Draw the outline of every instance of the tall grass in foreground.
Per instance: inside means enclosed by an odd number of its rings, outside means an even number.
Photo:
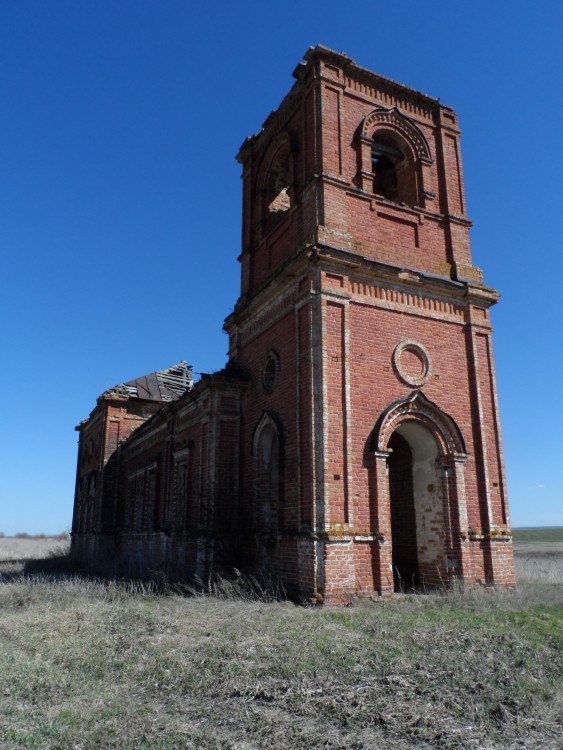
[[[43,573],[27,575],[21,562],[0,562],[0,588],[0,749],[54,750],[192,750],[230,750],[330,748],[343,750],[428,748],[487,750],[526,748],[561,750],[563,731],[563,585],[522,581],[518,592],[451,591],[435,596],[406,596],[390,602],[366,603],[343,609],[297,607],[287,602],[263,602],[276,596],[240,580],[211,582],[189,597],[185,591],[152,583],[122,583]]]

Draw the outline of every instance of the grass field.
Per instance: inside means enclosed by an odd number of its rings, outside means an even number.
[[[563,528],[559,527],[551,528],[517,529],[513,532],[517,580],[541,584],[563,584]]]
[[[36,560],[45,559],[58,554],[65,554],[69,547],[69,543],[59,537],[28,537],[24,538],[16,537],[4,537],[0,539],[0,561],[5,561],[7,560],[25,562],[27,560]]]
[[[529,528],[513,529],[513,538],[515,543],[528,543],[530,542],[545,543],[553,542],[558,543],[563,543],[563,527],[545,527],[541,528]]]
[[[287,602],[265,602],[227,592],[224,596],[187,596],[177,590],[158,595],[149,585],[94,582],[71,576],[26,575],[23,557],[13,558],[9,539],[0,544],[0,689],[0,750],[110,750],[192,750],[234,750],[324,748],[352,750],[429,748],[491,750],[526,748],[562,750],[563,739],[563,584],[535,582],[534,551],[516,551],[522,573],[517,593],[451,592],[433,596],[404,596],[395,600],[340,609],[299,607]],[[563,570],[563,549],[552,556]]]

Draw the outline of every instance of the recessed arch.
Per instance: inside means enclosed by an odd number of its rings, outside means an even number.
[[[269,427],[275,431],[281,443],[283,440],[283,432],[281,422],[277,416],[277,415],[270,411],[264,411],[254,430],[252,441],[252,456],[256,458],[259,454],[261,437],[265,429]]]
[[[283,449],[283,435],[279,419],[270,412],[264,412],[255,429],[252,442],[253,470],[254,518],[257,540],[263,568],[268,568],[275,565],[280,527],[280,510],[282,505]]]

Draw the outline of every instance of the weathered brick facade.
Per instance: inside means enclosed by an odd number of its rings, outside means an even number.
[[[319,47],[309,50],[294,74],[297,81],[278,109],[268,117],[260,133],[244,142],[238,157],[243,169],[243,237],[241,257],[241,296],[224,326],[229,336],[228,366],[162,408],[128,436],[137,413],[132,399],[117,421],[103,457],[113,473],[86,525],[75,519],[72,547],[89,562],[126,562],[141,573],[163,567],[182,575],[205,575],[230,565],[277,573],[291,592],[337,600],[419,586],[445,585],[454,580],[514,586],[514,574],[489,316],[499,294],[483,285],[482,273],[471,262],[456,112],[431,98],[361,68],[344,55]],[[94,429],[96,410],[81,430],[81,444]],[[88,470],[80,450],[79,477]]]

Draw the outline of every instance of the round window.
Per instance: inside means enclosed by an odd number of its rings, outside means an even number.
[[[432,373],[432,369],[430,359],[426,350],[421,344],[411,340],[405,340],[396,345],[393,355],[393,361],[396,370],[401,379],[407,384],[413,386],[422,386],[428,379]]]
[[[261,378],[263,390],[267,393],[272,393],[279,375],[280,365],[279,358],[276,352],[271,349],[266,356],[262,369],[262,376]]]

